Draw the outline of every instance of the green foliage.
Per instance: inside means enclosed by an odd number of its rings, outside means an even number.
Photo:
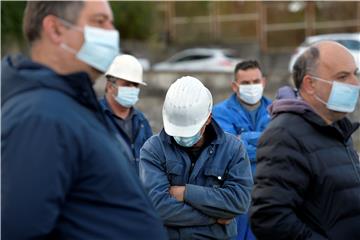
[[[132,39],[145,40],[149,38],[152,32],[152,28],[155,12],[155,6],[156,2],[110,2],[114,15],[114,24],[116,28],[120,30],[120,37],[126,39]]]
[[[24,10],[26,5],[26,1],[1,1],[1,36],[2,48],[2,52],[4,52],[3,46],[6,46],[8,42],[16,41],[21,44],[24,42],[24,39],[22,31],[22,21]]]
[[[23,13],[25,8],[26,2],[22,1],[10,2],[12,1],[1,1],[1,18],[2,34],[6,35],[10,34],[16,37],[21,37],[22,35],[22,21]]]
[[[110,2],[114,15],[114,23],[117,29],[119,29],[121,34],[121,39],[132,39],[145,40],[151,37],[153,21],[155,13],[155,2]],[[26,5],[26,1],[1,1],[1,46],[2,54],[6,54],[10,45],[17,45],[22,49],[24,46],[25,40],[22,31],[22,21],[24,10]]]

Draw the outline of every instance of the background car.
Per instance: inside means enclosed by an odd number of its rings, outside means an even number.
[[[238,57],[236,51],[230,49],[210,48],[193,48],[184,50],[176,54],[167,60],[153,65],[153,71],[181,71],[188,72],[186,71],[203,72],[233,72],[236,64],[242,60]]]
[[[294,54],[292,55],[290,60],[288,70],[289,68],[289,72],[292,72],[293,65],[294,65],[297,58],[305,51],[308,46],[319,41],[326,40],[332,40],[337,42],[349,49],[350,52],[354,57],[357,65],[360,69],[360,33],[339,33],[335,34],[330,34],[318,35],[307,37],[303,43],[296,49]]]

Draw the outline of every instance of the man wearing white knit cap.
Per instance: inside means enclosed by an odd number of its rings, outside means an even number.
[[[146,141],[140,153],[140,177],[155,207],[167,228],[170,239],[232,239],[236,237],[237,231],[235,217],[247,211],[250,203],[250,194],[253,183],[250,166],[247,154],[242,142],[232,135],[225,133],[213,119],[211,114],[213,101],[211,93],[198,79],[187,76],[179,79],[172,84],[167,92],[163,108],[163,117],[164,129],[159,133]]]

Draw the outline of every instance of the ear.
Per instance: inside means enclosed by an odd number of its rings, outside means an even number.
[[[264,88],[265,88],[265,87],[267,83],[267,79],[264,77],[262,77],[261,81]]]
[[[45,17],[42,22],[42,35],[48,39],[53,43],[57,45],[62,43],[63,38],[63,34],[66,28],[59,22],[58,18],[52,15],[49,15]]]
[[[112,83],[111,82],[106,80],[106,83],[105,90],[107,93],[111,93],[113,88],[114,88]]]
[[[231,85],[232,91],[236,93],[238,92],[238,88],[239,88],[235,82],[233,81],[232,80]]]
[[[302,91],[309,95],[314,95],[315,93],[315,82],[309,75],[305,75],[302,82],[301,87],[301,91]]]
[[[206,126],[210,124],[211,122],[212,114],[211,112],[205,124]]]

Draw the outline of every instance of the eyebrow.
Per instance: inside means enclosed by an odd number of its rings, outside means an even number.
[[[356,75],[359,69],[357,68],[353,71],[341,71],[335,74],[334,73],[334,77],[336,77],[340,75],[346,75],[355,74]]]
[[[246,79],[241,81],[245,82],[246,80],[246,82],[253,81],[258,81],[262,79],[263,78],[257,78],[253,79]]]
[[[99,18],[100,17],[111,20],[112,22],[113,20],[114,19],[110,19],[112,18],[106,14],[102,13],[96,13],[92,15],[90,15],[90,18]]]

